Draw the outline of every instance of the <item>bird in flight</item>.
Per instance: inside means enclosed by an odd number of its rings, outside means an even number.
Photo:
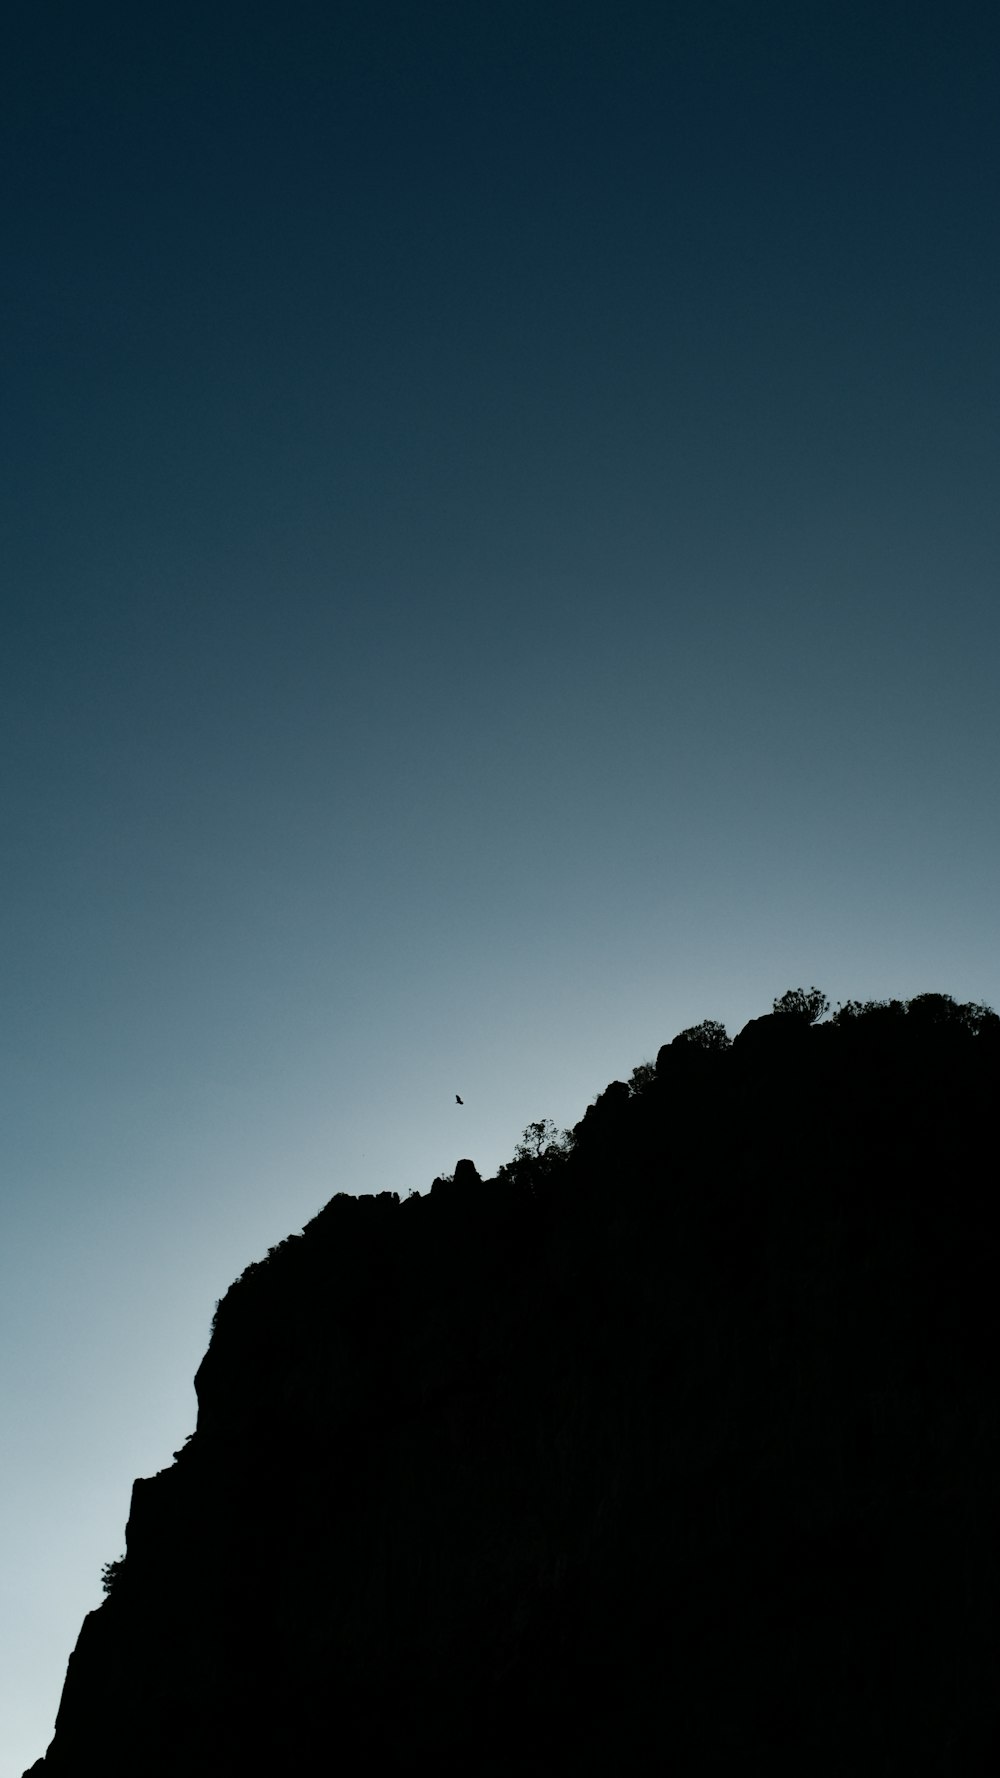
[[[460,1095],[457,1094],[455,1095],[456,1103],[463,1106],[464,1102]]]

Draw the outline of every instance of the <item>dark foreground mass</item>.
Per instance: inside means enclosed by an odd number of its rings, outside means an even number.
[[[994,1211],[1000,1020],[937,995],[890,1007],[852,1008],[818,1025],[801,996],[728,1043],[719,1027],[702,1026],[661,1049],[656,1066],[608,1088],[565,1142],[537,1137],[492,1181],[464,1162],[425,1197],[334,1198],[308,1227],[248,1270],[223,1299],[198,1379],[198,1429],[169,1470],[135,1484],[124,1559],[72,1654],[53,1745],[31,1771],[47,1778],[216,1778],[258,1770],[276,1774],[644,1774],[976,1774],[999,1769]]]

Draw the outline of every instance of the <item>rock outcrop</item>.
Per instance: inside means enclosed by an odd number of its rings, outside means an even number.
[[[221,1302],[198,1382],[198,1427],[171,1467],[134,1485],[125,1559],[72,1653],[54,1739],[36,1778],[225,1778],[238,1772],[511,1775],[777,1772],[974,1774],[990,1769],[998,1730],[996,1497],[1000,1480],[995,1377],[994,1121],[1000,1044],[990,1021],[880,1019],[857,1016],[800,1030],[786,1070],[783,1042],[690,1045],[631,1091],[618,1082],[578,1126],[561,1167],[483,1182],[470,1162],[426,1197],[334,1198],[306,1229],[246,1271]]]

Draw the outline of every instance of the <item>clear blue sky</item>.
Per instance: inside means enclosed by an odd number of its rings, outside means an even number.
[[[194,1424],[193,1381],[215,1302],[242,1267],[314,1214],[334,1191],[419,1190],[466,1153],[491,1172],[532,1118],[574,1123],[597,1092],[685,1025],[714,1016],[734,1031],[788,986],[817,982],[834,999],[938,990],[1000,1006],[999,879],[998,22],[990,6],[862,0],[455,3],[77,5],[13,4],[0,69],[0,177],[5,227],[0,505],[2,537],[3,1224],[0,1343],[4,1424],[0,1778],[15,1778],[49,1741],[67,1657],[122,1538],[132,1477],[162,1468]]]

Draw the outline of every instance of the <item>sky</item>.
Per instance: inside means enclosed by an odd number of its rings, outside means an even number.
[[[817,984],[837,1001],[936,990],[1000,1007],[1000,602],[997,14],[981,4],[875,0],[545,0],[131,5],[12,0],[0,73],[0,164],[5,266],[0,307],[0,821],[2,1066],[0,1778],[17,1778],[50,1740],[68,1655],[123,1541],[132,1479],[164,1468],[196,1422],[193,1383],[216,1303],[242,1268],[314,1215],[335,1191],[424,1190],[466,1154],[488,1175],[537,1117],[563,1125],[679,1030],[710,1016],[734,1032],[790,986]]]

